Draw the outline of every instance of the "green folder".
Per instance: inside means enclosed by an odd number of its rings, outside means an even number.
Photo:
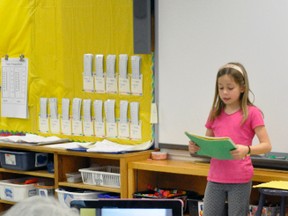
[[[228,137],[213,137],[201,136],[185,132],[185,135],[192,141],[197,144],[200,148],[200,149],[196,154],[224,160],[233,159],[231,154],[230,151],[236,149],[236,147],[232,140]]]

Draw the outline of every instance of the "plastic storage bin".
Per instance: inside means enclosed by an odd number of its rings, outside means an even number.
[[[81,173],[79,172],[72,172],[70,173],[66,173],[66,176],[67,182],[73,183],[82,182],[82,180]]]
[[[51,197],[49,196],[53,197],[54,195],[55,187],[51,185],[50,186],[48,185],[41,185],[37,184],[35,185],[36,191],[36,195],[43,197]]]
[[[4,150],[0,150],[0,154],[1,166],[4,168],[16,170],[34,170],[46,167],[48,159],[48,154],[46,153],[41,153],[25,151],[16,151]]]
[[[82,180],[84,184],[97,185],[111,187],[120,188],[120,168],[115,166],[102,166],[98,167],[94,167],[79,169],[79,172],[81,172]]]
[[[55,189],[54,182],[52,179],[40,179],[35,185],[36,190],[36,194],[39,196],[45,197],[54,196]]]
[[[0,197],[2,200],[6,200],[10,201],[17,202],[29,197],[36,195],[36,189],[34,185],[35,184],[24,184],[25,181],[29,179],[31,179],[31,177],[23,177],[25,178],[21,178],[5,180],[0,181]]]
[[[104,192],[94,191],[86,191],[78,189],[63,189],[59,188],[55,190],[57,194],[58,198],[59,201],[62,206],[66,206],[70,207],[70,204],[72,200],[82,200],[93,199],[97,199],[99,194],[101,194]]]

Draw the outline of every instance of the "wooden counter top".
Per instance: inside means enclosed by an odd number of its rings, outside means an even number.
[[[144,170],[150,171],[161,172],[180,174],[198,176],[207,176],[209,168],[209,163],[205,163],[189,161],[159,160],[159,161],[147,159],[149,160],[137,161],[128,164],[129,169]],[[265,182],[275,180],[279,180],[288,181],[288,170],[281,170],[262,168],[254,168],[254,172],[253,181],[261,182]]]

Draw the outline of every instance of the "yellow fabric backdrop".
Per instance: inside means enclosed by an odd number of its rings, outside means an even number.
[[[58,111],[61,112],[61,99],[66,98],[99,99],[104,101],[108,99],[115,99],[118,106],[120,100],[136,101],[140,102],[140,119],[142,123],[142,140],[137,143],[153,139],[150,121],[150,107],[153,96],[153,84],[152,55],[142,55],[143,91],[143,96],[128,96],[117,94],[101,94],[82,92],[83,53],[104,54],[105,58],[109,54],[124,54],[133,55],[133,0],[127,0],[13,0],[0,0],[0,51],[1,57],[7,54],[11,57],[18,57],[22,54],[29,59],[28,94],[29,118],[25,119],[1,118],[0,130],[38,133],[39,97],[57,98],[59,104]],[[70,139],[86,141],[97,141],[97,137],[79,137],[71,136]],[[119,109],[117,105],[116,117],[119,117]],[[131,71],[131,65],[129,61],[129,74]],[[127,143],[135,144],[133,140]],[[127,141],[116,140],[122,143]]]

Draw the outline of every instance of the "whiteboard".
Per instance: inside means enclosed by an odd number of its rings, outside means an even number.
[[[197,0],[157,0],[155,9],[156,27],[156,58],[157,92],[159,122],[157,132],[158,144],[187,145],[188,140],[183,131],[187,131],[202,134],[206,131],[205,124],[213,100],[216,76],[219,67],[228,62],[235,61],[242,63],[247,70],[251,89],[255,95],[254,102],[264,113],[264,120],[273,146],[272,151],[277,152],[288,152],[288,12],[288,0],[282,0]]]

